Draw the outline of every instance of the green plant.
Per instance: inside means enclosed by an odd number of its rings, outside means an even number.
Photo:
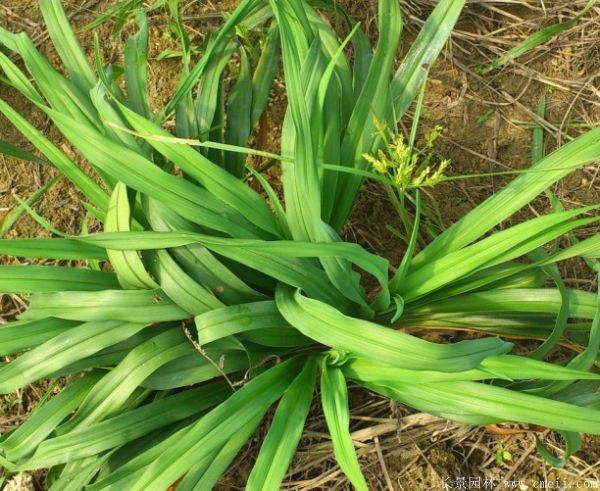
[[[93,167],[103,183],[99,185],[3,100],[0,110],[82,193],[87,212],[104,224],[103,234],[0,241],[0,253],[24,257],[81,261],[79,268],[55,265],[0,266],[0,292],[33,294],[28,311],[0,329],[0,355],[22,354],[0,367],[0,392],[5,394],[41,378],[70,377],[61,393],[40,405],[19,428],[1,437],[1,463],[10,471],[49,467],[49,489],[165,489],[179,480],[177,490],[210,490],[274,404],[276,411],[247,484],[248,489],[278,489],[296,450],[320,375],[321,402],[338,463],[357,490],[367,487],[350,437],[347,380],[423,411],[475,425],[509,421],[542,425],[562,431],[569,442],[577,442],[579,432],[600,434],[600,377],[594,370],[600,342],[600,317],[596,295],[563,287],[543,288],[547,278],[555,279],[555,263],[576,256],[595,258],[600,254],[600,237],[596,235],[564,249],[545,251],[542,246],[596,221],[592,207],[554,213],[488,233],[558,179],[600,157],[600,129],[590,131],[546,157],[417,252],[419,207],[404,258],[390,278],[388,261],[339,238],[364,176],[371,174],[364,154],[375,155],[384,142],[376,136],[377,120],[395,128],[428,76],[425,69],[439,53],[463,6],[463,1],[440,0],[397,72],[393,67],[402,24],[397,0],[379,1],[380,40],[373,54],[364,32],[333,2],[243,0],[210,42],[197,65],[183,56],[183,76],[171,101],[156,115],[148,105],[144,17],[137,18],[141,30],[126,43],[123,92],[115,67],[103,67],[98,45],[93,70],[68,26],[59,0],[39,2],[50,33],[70,78],[54,69],[25,35],[0,30],[0,44],[22,58],[29,77],[1,52],[0,65],[11,84],[46,114]],[[279,59],[280,43],[289,105],[283,129],[281,162],[284,204],[261,174],[244,166],[248,139],[265,106]],[[467,329],[479,334],[472,339],[440,345],[403,332],[402,327]],[[253,69],[235,34],[240,31],[259,31],[264,40],[260,61]],[[498,336],[546,339],[544,350],[531,356],[511,355],[512,344]],[[559,341],[582,351],[563,365],[541,361]],[[228,60],[237,49],[242,64],[230,93],[223,92]],[[316,8],[345,21],[351,33],[343,42]],[[367,273],[380,284],[374,296],[367,295],[361,283]],[[244,178],[256,179],[265,192],[257,193],[244,183]],[[175,115],[176,137],[161,127]],[[351,60],[345,47],[353,43]]]
[[[501,464],[505,462],[510,462],[512,459],[512,455],[510,451],[506,450],[506,449],[502,443],[500,443],[497,448],[496,450],[495,457],[497,464]]]

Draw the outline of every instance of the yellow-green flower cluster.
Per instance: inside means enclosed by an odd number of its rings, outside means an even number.
[[[371,165],[375,172],[388,178],[392,183],[403,191],[411,188],[432,187],[439,183],[444,178],[444,173],[450,162],[446,159],[440,160],[435,167],[431,163],[434,157],[434,145],[442,130],[442,126],[435,126],[425,137],[425,144],[421,149],[410,148],[403,135],[394,133],[378,120],[376,124],[378,132],[385,142],[384,148],[377,151],[376,155],[366,154],[362,155]]]

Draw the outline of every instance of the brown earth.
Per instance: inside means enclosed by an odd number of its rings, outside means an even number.
[[[479,77],[475,69],[542,27],[573,17],[586,1],[515,2],[474,0],[468,3],[453,36],[437,63],[432,67],[421,124],[422,135],[437,124],[444,128],[436,151],[453,161],[448,174],[459,175],[498,172],[526,168],[530,162],[532,112],[543,93],[548,97],[546,148],[548,152],[600,121],[600,102],[597,77],[600,73],[600,8],[596,7],[573,28],[501,70]],[[532,490],[533,480],[562,481],[575,487],[586,479],[599,480],[600,439],[587,437],[583,448],[562,471],[550,468],[535,452],[535,434],[528,432],[510,435],[495,434],[483,429],[473,429],[412,412],[400,405],[356,389],[351,389],[353,408],[352,428],[370,489],[405,490],[440,489],[444,479],[474,478],[472,489],[484,489],[485,479],[493,480],[495,489],[508,489],[503,480],[526,481]],[[351,489],[334,462],[320,408],[314,408],[286,487],[290,489]],[[385,194],[376,184],[366,184],[344,235],[397,262],[402,255],[402,245],[388,229],[399,225]],[[510,176],[491,176],[440,185],[432,192],[446,226],[511,180]],[[167,29],[166,16],[159,11],[151,17],[150,91],[157,108],[171,95],[179,68],[176,60],[155,60],[164,49],[177,47]],[[16,205],[13,193],[24,199],[55,175],[53,169],[0,156],[0,216]],[[63,180],[58,182],[34,208],[54,226],[66,232],[79,232],[84,219],[79,194]],[[0,25],[14,31],[25,30],[37,37],[41,51],[54,61],[57,57],[45,36],[35,0],[1,0]],[[600,202],[598,166],[588,166],[556,184],[554,191],[567,207]],[[0,400],[0,433],[19,424],[48,387],[38,384]],[[219,24],[213,14],[226,10],[236,2],[207,1],[190,9],[185,18],[191,32],[199,36]],[[247,447],[221,482],[218,489],[242,489],[261,440],[257,436]],[[405,33],[402,49],[405,53],[434,4],[433,0],[404,1]],[[55,141],[61,141],[56,130],[24,100],[0,84],[0,95]],[[65,2],[76,26],[81,28],[114,0]],[[376,35],[376,0],[346,0],[346,5],[375,39]],[[595,291],[597,281],[580,261],[569,262],[562,269],[568,285]],[[117,61],[124,36],[112,36],[109,24],[98,30],[106,60]],[[8,237],[48,235],[33,219],[24,216],[11,231]],[[25,308],[24,299],[6,295],[1,297],[1,318],[7,319]],[[5,489],[44,489],[39,473],[15,478]],[[281,94],[274,94],[269,115],[274,135],[282,117],[285,101]],[[0,138],[32,150],[5,119],[0,119]],[[549,211],[549,202],[542,197],[518,214],[517,219]],[[561,447],[557,436],[546,431],[538,435],[553,450]],[[82,33],[84,47],[91,48],[91,35]],[[403,124],[410,128],[410,114]]]

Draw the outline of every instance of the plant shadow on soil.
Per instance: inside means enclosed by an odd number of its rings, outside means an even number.
[[[519,170],[531,165],[532,111],[543,94],[548,96],[546,151],[550,151],[588,127],[600,122],[600,97],[593,75],[598,73],[600,44],[600,11],[597,7],[574,28],[501,70],[479,78],[474,69],[543,26],[572,17],[585,1],[569,2],[569,7],[548,5],[544,12],[537,1],[518,4],[473,1],[466,6],[451,41],[431,70],[419,134],[420,138],[438,124],[444,129],[435,150],[453,162],[447,174],[458,175]],[[560,480],[573,485],[600,478],[600,438],[587,437],[583,448],[562,471],[550,468],[536,455],[534,433],[495,434],[483,429],[473,429],[420,414],[372,394],[351,388],[352,428],[363,468],[371,489],[406,490],[440,489],[444,479],[471,478],[491,479],[502,490],[504,481]],[[389,258],[396,265],[403,255],[403,243],[388,229],[400,224],[384,192],[376,183],[365,183],[343,236]],[[320,408],[315,403],[289,477],[290,489],[351,489],[335,465]],[[506,175],[443,183],[431,191],[447,226],[510,181]],[[0,156],[0,217],[16,205],[13,193],[24,199],[55,175],[53,169]],[[151,17],[150,92],[156,108],[171,95],[179,68],[177,60],[156,60],[159,53],[175,45],[167,30],[167,16],[159,12]],[[66,232],[79,233],[84,219],[79,193],[62,179],[34,207],[54,226]],[[3,0],[0,6],[0,25],[14,31],[24,30],[37,35],[41,51],[54,61],[58,58],[44,34],[36,0]],[[553,188],[566,207],[600,203],[598,167],[591,166],[570,175]],[[48,388],[48,383],[40,383],[0,400],[0,433],[11,429],[22,420]],[[217,489],[242,489],[267,428],[266,423],[242,452]],[[186,13],[186,23],[196,36],[218,25],[212,14],[227,10],[235,1],[198,3]],[[401,51],[405,53],[435,2],[431,0],[404,1],[405,31]],[[269,150],[277,150],[277,140],[286,102],[282,89],[276,88],[270,101],[267,120],[269,139],[255,138]],[[4,86],[0,86],[0,98],[7,100],[55,142],[62,139],[41,113]],[[569,261],[561,268],[568,286],[596,290],[596,280],[581,261]],[[346,7],[376,39],[376,0],[346,0]],[[81,27],[114,1],[65,2],[77,27]],[[99,28],[105,58],[117,62],[124,35],[112,37],[110,24]],[[14,317],[26,306],[24,298],[3,295],[0,299],[0,320]],[[48,236],[30,217],[22,217],[8,237]],[[43,489],[42,472],[15,477],[4,489]],[[551,211],[548,200],[541,197],[511,220],[518,220]],[[29,145],[6,120],[0,119],[0,137],[31,150]],[[560,448],[558,436],[547,432],[540,435],[551,449]],[[85,166],[63,141],[61,148]],[[84,47],[91,48],[91,35],[82,36]],[[277,170],[270,170],[272,181],[277,187]],[[0,256],[3,263],[20,261]],[[410,115],[403,122],[409,129]]]

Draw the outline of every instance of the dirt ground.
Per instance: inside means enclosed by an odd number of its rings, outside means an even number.
[[[452,38],[431,71],[422,118],[422,135],[438,124],[444,129],[436,150],[452,162],[448,174],[459,175],[517,170],[530,166],[533,112],[542,94],[548,97],[546,151],[550,151],[600,121],[600,7],[596,7],[575,26],[507,67],[480,77],[476,69],[542,27],[571,18],[584,7],[585,1],[531,0],[527,2],[472,0],[466,6]],[[585,438],[584,447],[562,470],[551,469],[536,453],[536,433],[499,434],[480,428],[470,428],[414,412],[387,400],[351,387],[353,435],[371,490],[396,490],[443,489],[444,482],[451,489],[535,489],[533,481],[543,481],[558,488],[600,485],[600,438]],[[335,464],[320,408],[314,407],[285,489],[351,489]],[[404,250],[389,228],[398,223],[384,192],[371,182],[364,187],[344,235],[397,262]],[[447,226],[510,180],[510,176],[493,176],[442,184],[432,192]],[[0,156],[0,217],[15,206],[14,194],[24,199],[55,175],[53,169]],[[167,17],[159,11],[151,16],[151,96],[157,107],[172,94],[178,68],[177,60],[155,60],[164,49],[175,47],[166,27]],[[67,232],[79,232],[83,219],[79,194],[64,181],[59,181],[34,208],[56,227]],[[0,0],[0,25],[13,31],[24,30],[34,35],[42,51],[52,59],[56,57],[47,39],[34,0]],[[600,203],[599,166],[588,166],[556,184],[554,191],[566,207]],[[0,400],[0,433],[21,422],[47,388],[38,384]],[[218,24],[214,16],[236,2],[207,0],[196,4],[186,15],[186,23],[197,36]],[[436,0],[406,0],[402,2],[405,20],[403,54],[408,48]],[[260,434],[245,449],[217,489],[242,489],[258,447]],[[65,1],[76,27],[84,26],[114,0]],[[0,97],[10,102],[57,142],[58,134],[37,111],[1,84]],[[343,2],[372,36],[376,37],[376,0],[348,0]],[[580,261],[569,262],[562,268],[568,286],[596,290],[596,280]],[[110,24],[98,29],[106,59],[117,61],[124,36],[112,36]],[[15,477],[5,489],[44,489],[40,473]],[[26,300],[15,296],[2,296],[0,322],[23,310]],[[46,235],[30,217],[23,217],[8,237]],[[274,135],[283,115],[284,100],[274,93],[269,116]],[[7,121],[0,119],[0,138],[30,148]],[[516,219],[550,210],[548,199],[539,198]],[[560,439],[549,431],[538,435],[550,449],[560,449]],[[91,35],[82,33],[83,45],[91,47]],[[410,128],[410,114],[403,123]]]

